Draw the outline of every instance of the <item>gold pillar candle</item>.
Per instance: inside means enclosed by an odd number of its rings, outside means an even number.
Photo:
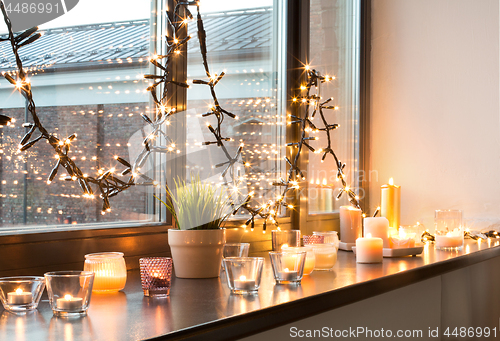
[[[389,224],[390,232],[397,233],[399,227],[400,221],[400,197],[401,187],[393,184],[393,178],[391,178],[388,184],[381,186],[381,216],[385,217],[389,220]]]

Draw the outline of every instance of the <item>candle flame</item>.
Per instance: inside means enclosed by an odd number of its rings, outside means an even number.
[[[287,267],[286,269],[285,267],[284,272],[289,272],[290,271]]]
[[[246,276],[245,275],[241,275],[239,278],[240,281],[246,281]]]
[[[71,300],[73,298],[72,295],[68,294],[67,293],[64,297],[65,300]]]
[[[389,179],[389,185],[394,185],[394,181],[392,177]]]
[[[289,245],[285,243],[285,244],[282,245],[281,249],[288,248],[289,246]]]
[[[369,232],[366,236],[366,238],[371,238],[372,236],[371,232],[370,234]]]
[[[24,292],[23,291],[21,288],[19,288],[15,290],[16,294],[20,294]]]

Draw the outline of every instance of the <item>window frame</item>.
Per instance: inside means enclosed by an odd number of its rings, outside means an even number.
[[[81,268],[85,254],[93,252],[119,250],[125,253],[128,269],[138,268],[138,258],[145,256],[169,256],[168,239],[168,228],[172,226],[168,218],[162,221],[133,224],[122,221],[113,228],[105,228],[97,224],[90,228],[83,226],[69,230],[33,228],[36,232],[20,230],[10,234],[0,233],[0,276],[15,275],[42,274],[47,271],[54,270]],[[274,0],[286,5],[286,78],[286,95],[293,95],[293,90],[300,81],[300,61],[308,60],[309,48],[309,0]],[[370,28],[371,0],[361,0],[360,41],[360,120],[359,124],[360,138],[359,144],[360,158],[360,171],[366,169],[369,164],[368,154],[369,128],[370,77]],[[257,233],[262,229],[262,223],[256,220],[256,233],[245,233],[240,227],[241,221],[230,221],[226,224],[228,241],[251,241],[253,251],[270,250],[270,234]],[[297,203],[300,208],[291,212],[289,216],[280,219],[280,226],[285,229],[296,229],[303,225],[302,233],[309,233],[303,219],[308,216],[301,213],[305,207],[303,198]],[[368,198],[368,179],[361,179],[359,186],[364,190],[365,196],[362,202],[363,209],[369,207]],[[152,0],[152,11],[156,11],[167,3],[171,4],[176,0]],[[334,224],[334,229],[338,229],[338,213],[331,213],[327,221]],[[292,138],[298,134],[297,128],[287,127],[287,138]],[[292,112],[297,109],[288,105],[287,111]],[[159,215],[166,217],[165,211]],[[157,22],[151,24],[152,30]]]

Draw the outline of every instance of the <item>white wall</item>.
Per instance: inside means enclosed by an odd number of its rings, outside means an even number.
[[[491,226],[495,223],[500,224],[500,142],[499,83],[499,0],[373,0],[372,5],[372,45],[370,169],[378,171],[378,180],[373,178],[370,187],[370,205],[376,207],[380,199],[380,188],[391,176],[402,189],[401,224],[409,224],[421,220],[432,229],[434,209],[461,209],[472,228]]]

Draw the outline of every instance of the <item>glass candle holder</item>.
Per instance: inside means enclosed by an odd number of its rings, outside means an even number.
[[[464,241],[464,229],[462,223],[462,212],[459,210],[435,210],[435,249],[441,249],[448,250],[461,249]]]
[[[43,277],[23,276],[16,277],[8,277],[0,278],[0,298],[5,309],[10,312],[21,315],[36,309],[40,300],[43,291],[45,286],[45,280]]]
[[[101,253],[94,253],[85,255],[84,271],[90,271],[95,273],[93,287],[93,291],[102,293],[111,292],[115,292],[124,289],[126,283],[127,275],[126,265],[123,256],[124,254],[120,252],[105,252]]]
[[[260,286],[263,266],[264,262],[264,258],[260,257],[229,257],[223,259],[228,285],[233,294],[249,294],[257,292]]]
[[[224,258],[231,257],[248,257],[249,250],[250,244],[248,243],[226,243],[223,248],[223,256]]]
[[[338,232],[336,231],[319,231],[317,232],[313,232],[313,236],[315,235],[324,237],[324,243],[327,244],[334,244],[338,251],[339,243]]]
[[[300,230],[272,230],[272,247],[273,251],[281,251],[282,247],[296,247],[300,246]]]
[[[309,275],[314,270],[315,266],[315,256],[314,252],[313,247],[309,246],[305,246],[303,247],[287,247],[282,249],[282,253],[289,253],[293,254],[289,257],[285,257],[285,263],[290,262],[294,262],[298,252],[306,252],[306,257],[304,267],[303,275]],[[285,267],[290,268],[289,265]]]
[[[85,316],[90,302],[91,295],[94,278],[94,273],[89,271],[57,271],[45,273],[48,296],[50,305],[53,311],[54,316],[67,317],[72,317]]]
[[[312,246],[315,257],[315,266],[314,270],[328,271],[332,269],[335,264],[337,260],[337,248],[332,244],[315,244],[310,246]]]
[[[139,259],[140,264],[140,268],[142,288],[145,296],[150,297],[168,297],[171,285],[172,269],[172,259],[168,257],[149,257]]]
[[[399,231],[400,235],[402,233],[408,235],[406,236],[412,237],[415,243],[416,244],[421,242],[422,231],[426,229],[422,225],[418,223],[419,224],[411,225],[404,225],[400,226]]]
[[[304,235],[303,238],[303,242],[304,246],[316,244],[324,244],[324,236],[314,235]]]
[[[291,253],[283,252],[269,252],[270,257],[273,271],[274,278],[277,284],[300,284],[303,275],[306,256],[307,253],[302,251],[302,252]]]

